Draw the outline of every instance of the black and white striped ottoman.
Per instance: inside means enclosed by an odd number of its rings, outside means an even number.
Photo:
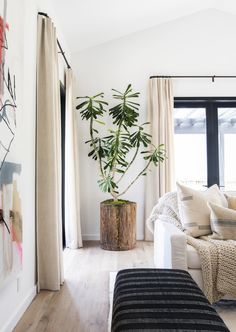
[[[188,272],[181,270],[159,269],[126,269],[118,272],[115,284],[113,302],[112,325],[111,332],[130,331],[170,331],[172,332],[177,331],[181,332],[190,331],[200,331],[204,332],[217,331],[229,332],[229,330],[191,277]]]

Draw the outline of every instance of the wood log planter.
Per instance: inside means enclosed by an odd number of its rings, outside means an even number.
[[[112,200],[108,200],[100,203],[100,244],[102,249],[108,250],[117,251],[133,249],[136,244],[136,203],[127,201],[119,201],[115,202]]]

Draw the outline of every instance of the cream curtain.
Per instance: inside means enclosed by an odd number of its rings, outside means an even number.
[[[173,101],[172,82],[170,79],[158,78],[153,78],[149,80],[148,95],[148,120],[150,123],[150,132],[152,136],[152,140],[155,145],[164,144],[166,149],[168,158],[157,168],[153,168],[151,172],[147,176],[146,181],[145,204],[145,220],[148,218],[154,205],[157,204],[158,199],[167,192],[173,190],[174,186],[174,132],[173,109]],[[152,240],[152,235],[145,225],[145,240]]]
[[[51,19],[38,15],[37,64],[37,116],[36,159],[36,209],[37,231],[37,263],[38,289],[59,290],[63,281],[62,250],[61,191],[61,139],[60,106],[60,87],[58,69],[58,56],[56,35],[56,31]]]
[[[75,97],[74,90],[75,84],[72,70],[68,69],[66,73],[66,108],[65,153],[65,214],[66,242],[66,246],[72,249],[76,249],[82,246],[82,241],[80,219],[80,206],[79,183],[79,173],[78,150],[78,138],[77,117],[75,105]]]

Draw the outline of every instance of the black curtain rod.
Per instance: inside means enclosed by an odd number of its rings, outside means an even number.
[[[155,78],[175,78],[179,79],[186,78],[199,78],[197,79],[205,78],[211,78],[213,83],[215,79],[221,78],[225,78],[236,79],[236,76],[230,75],[173,75],[168,76],[158,75],[156,76],[150,76],[150,79]]]
[[[62,54],[63,57],[68,69],[72,68],[71,67],[68,62],[67,57],[66,59],[65,53],[62,48],[60,43],[58,39],[57,40],[57,44],[60,50],[60,52],[58,53]],[[38,15],[40,15],[44,16],[48,18],[49,17],[46,13],[40,12],[38,12]]]

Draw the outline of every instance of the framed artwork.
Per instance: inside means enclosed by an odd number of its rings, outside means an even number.
[[[20,152],[20,148],[17,142],[19,136],[18,131],[18,113],[19,111],[17,93],[17,78],[16,69],[20,62],[15,58],[20,56],[15,48],[14,50],[14,34],[17,29],[12,29],[11,15],[8,19],[8,1],[11,2],[11,0],[0,0],[0,287],[5,283],[8,278],[17,275],[22,268],[22,223],[21,200],[19,190],[19,181],[21,173],[21,164],[19,160]],[[16,42],[16,49],[19,45]]]

